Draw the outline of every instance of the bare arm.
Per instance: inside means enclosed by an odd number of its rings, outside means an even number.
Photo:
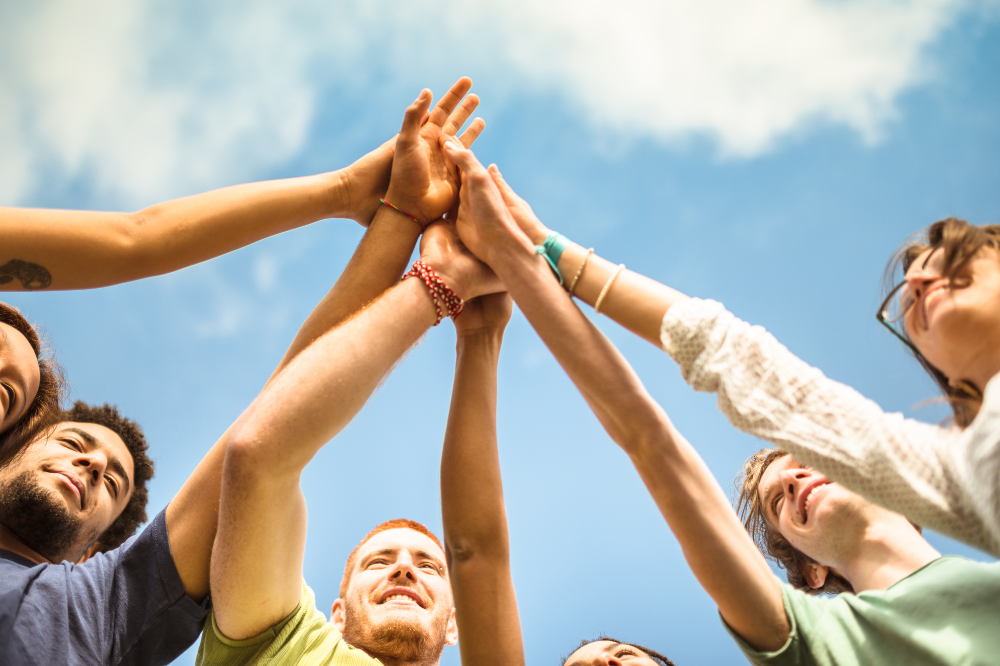
[[[466,305],[467,311],[455,322],[458,333],[456,373],[441,465],[442,512],[450,578],[454,596],[463,664],[517,666],[524,665],[523,646],[515,594],[510,572],[508,535],[496,438],[496,396],[497,366],[504,327],[510,315],[510,298],[505,294],[497,294]]]
[[[663,410],[653,401],[627,362],[576,306],[552,276],[546,263],[534,253],[533,244],[518,228],[507,208],[520,205],[512,191],[505,192],[507,200],[469,150],[450,152],[462,169],[463,187],[458,222],[460,232],[490,246],[490,264],[533,326],[579,389],[609,434],[629,455],[685,553],[688,562],[699,581],[716,602],[723,617],[747,642],[759,649],[775,649],[784,643],[790,631],[778,582],[740,522],[726,496],[696,452],[673,427]],[[485,249],[469,243],[473,251]]]
[[[158,204],[135,213],[7,208],[0,208],[0,290],[81,289],[101,287],[168,273],[238,249],[261,239],[326,218],[350,217],[367,226],[388,184],[395,142],[391,139],[347,168],[314,176],[238,185]]]
[[[297,355],[319,337],[348,319],[397,283],[412,252],[420,231],[417,224],[387,207],[379,206],[366,234],[340,278],[303,324],[269,382]],[[166,515],[172,555],[188,595],[199,601],[209,593],[210,558],[218,524],[223,463],[231,427],[214,445],[168,507]],[[478,101],[473,95],[458,104],[472,83],[463,78],[441,102],[447,121],[444,132],[457,132],[476,108]],[[427,107],[415,104],[407,110],[410,132],[425,130],[418,125]],[[476,119],[462,136],[462,141],[471,146],[483,128],[483,121]]]

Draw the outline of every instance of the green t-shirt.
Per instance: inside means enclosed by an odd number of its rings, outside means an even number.
[[[382,666],[380,662],[346,643],[342,636],[316,607],[314,592],[303,583],[303,591],[298,605],[292,613],[278,624],[255,637],[239,641],[228,639],[219,632],[212,612],[207,620],[196,659],[196,666],[281,666],[285,665],[318,666]]]
[[[1000,563],[983,564],[947,555],[933,561],[886,589],[827,597],[812,596],[783,584],[784,605],[791,625],[791,633],[787,642],[778,651],[762,653],[754,650],[726,626],[751,662],[762,666],[793,665],[842,666],[882,664],[933,665],[1000,665]]]

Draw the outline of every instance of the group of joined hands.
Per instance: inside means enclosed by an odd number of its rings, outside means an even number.
[[[459,334],[485,328],[503,328],[511,313],[510,299],[492,266],[504,257],[520,256],[531,259],[536,246],[550,234],[528,205],[507,183],[494,163],[486,169],[470,149],[485,127],[483,119],[476,117],[462,134],[457,134],[479,105],[479,97],[468,94],[472,84],[468,77],[460,78],[431,110],[432,93],[426,88],[406,110],[400,134],[344,170],[349,184],[346,189],[357,203],[351,207],[353,220],[370,220],[382,201],[421,224],[420,261],[431,267],[464,304],[461,316],[453,318]]]

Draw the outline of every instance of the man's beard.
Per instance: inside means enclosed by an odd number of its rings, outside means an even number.
[[[27,470],[0,485],[0,522],[24,544],[50,561],[60,561],[78,541],[84,526],[81,518],[73,515],[59,498],[55,497],[37,482],[34,471]]]
[[[409,622],[395,618],[373,625],[366,614],[355,609],[352,603],[345,603],[345,610],[343,639],[349,644],[364,651],[372,657],[407,662],[434,663],[439,660],[445,646],[445,629],[447,625],[447,615],[444,627],[432,627],[430,633],[425,632],[420,623],[416,621]]]

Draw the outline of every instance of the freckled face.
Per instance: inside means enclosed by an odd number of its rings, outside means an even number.
[[[568,657],[564,666],[658,666],[660,665],[640,649],[628,644],[617,643],[612,641],[594,641],[579,648]]]
[[[39,370],[37,358],[29,342],[19,331],[4,323],[0,323],[0,431],[4,431],[14,425],[22,416],[36,396],[39,385]]]

